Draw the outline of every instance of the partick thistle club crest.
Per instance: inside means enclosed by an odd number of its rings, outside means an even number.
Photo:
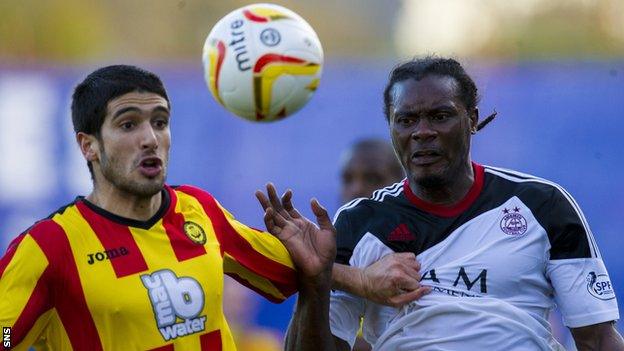
[[[187,237],[195,243],[199,245],[204,245],[207,239],[204,230],[198,224],[191,221],[186,221],[183,228]]]
[[[504,208],[503,213],[505,214],[501,220],[500,225],[502,231],[506,234],[514,236],[520,236],[525,234],[527,230],[527,222],[525,218],[520,214],[520,210],[517,206],[511,209]]]

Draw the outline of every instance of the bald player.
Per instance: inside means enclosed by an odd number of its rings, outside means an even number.
[[[343,154],[341,160],[341,196],[342,204],[360,197],[370,197],[374,191],[400,181],[404,178],[404,173],[391,145],[383,139],[367,138],[356,142],[347,150]]]
[[[391,144],[382,139],[372,138],[365,138],[357,141],[350,146],[343,154],[341,158],[341,200],[343,204],[360,197],[371,197],[374,191],[400,181],[404,178],[404,172],[395,154]],[[361,335],[361,329],[352,351],[368,351],[373,350],[371,346]]]

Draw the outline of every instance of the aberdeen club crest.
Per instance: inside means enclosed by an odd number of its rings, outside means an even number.
[[[513,236],[520,236],[525,234],[527,230],[527,221],[521,213],[520,215],[520,210],[517,206],[511,209],[504,208],[503,213],[505,214],[501,220],[500,225],[501,229],[505,234]]]

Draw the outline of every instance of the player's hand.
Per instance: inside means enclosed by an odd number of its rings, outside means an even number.
[[[413,253],[394,253],[385,256],[378,261],[360,271],[363,290],[366,298],[377,303],[394,307],[400,307],[405,304],[418,299],[430,292],[431,288],[420,285],[420,264]]]
[[[299,273],[300,282],[319,283],[327,284],[331,282],[331,270],[336,254],[336,231],[325,209],[320,205],[316,199],[311,199],[311,208],[316,217],[318,226],[302,215],[292,206],[292,190],[287,190],[280,199],[273,184],[269,183],[266,185],[268,198],[262,191],[256,191],[256,197],[265,211],[264,220],[267,230],[281,241],[288,251]]]

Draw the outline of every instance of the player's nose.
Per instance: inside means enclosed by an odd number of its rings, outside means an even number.
[[[158,138],[154,129],[149,123],[143,123],[140,132],[140,145],[142,149],[154,149],[158,148]]]
[[[437,131],[433,127],[425,118],[420,121],[415,125],[412,131],[411,135],[412,139],[417,140],[426,140],[431,138],[437,135]]]

